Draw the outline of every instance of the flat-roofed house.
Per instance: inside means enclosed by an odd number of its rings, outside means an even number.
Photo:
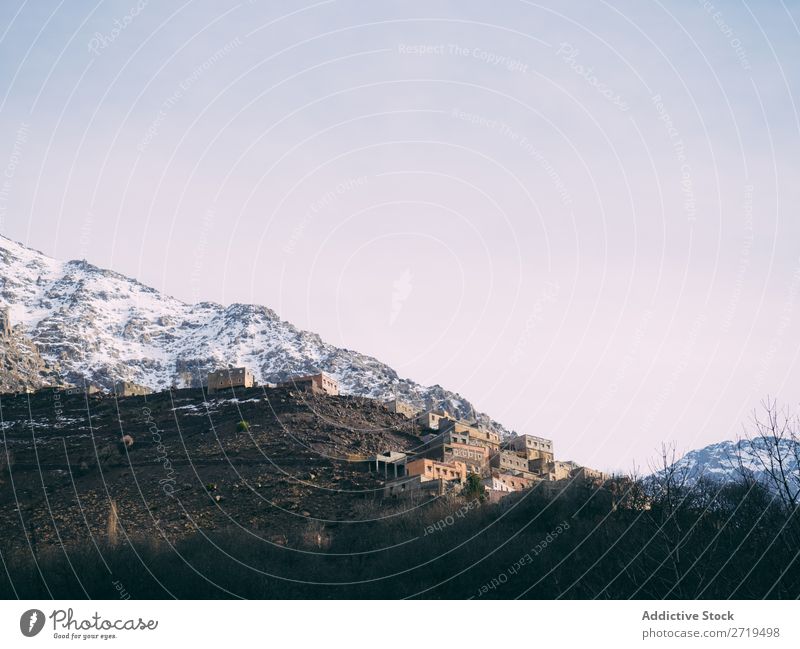
[[[208,374],[208,392],[213,393],[219,390],[238,387],[245,388],[249,388],[254,386],[254,376],[252,372],[245,367],[237,367],[217,370]]]
[[[536,484],[538,480],[534,478],[529,478],[502,472],[499,470],[492,470],[490,477],[484,479],[482,483],[488,490],[499,492],[511,492],[520,491],[530,488]]]
[[[314,394],[326,394],[330,396],[338,396],[340,392],[339,384],[336,380],[324,373],[321,372],[316,374],[293,377],[279,384],[280,387],[290,388],[308,391]]]
[[[141,385],[130,381],[117,381],[114,385],[114,393],[119,397],[142,396],[147,395],[152,393],[152,390],[146,386]]]
[[[462,484],[466,483],[467,471],[466,465],[462,462],[458,462],[446,463],[426,458],[419,458],[407,463],[406,468],[407,475],[411,476],[418,475],[427,480],[441,479],[449,482],[454,481]]]
[[[446,424],[455,420],[446,410],[431,410],[420,414],[417,416],[417,420],[421,425],[433,430],[444,430],[442,422]]]
[[[598,483],[606,482],[609,478],[608,474],[598,470],[580,466],[571,471],[571,477],[582,480]]]
[[[452,484],[440,479],[436,479],[432,480],[423,478],[421,475],[408,476],[388,481],[384,484],[383,498],[427,498],[441,496],[447,493],[448,487]]]
[[[409,419],[413,419],[418,415],[418,411],[412,405],[396,399],[389,401],[384,404],[387,410],[404,416]]]
[[[509,439],[506,443],[508,447],[525,454],[525,457],[529,460],[543,459],[548,462],[553,461],[554,455],[553,440],[526,434]]]
[[[11,336],[12,331],[10,315],[10,309],[8,306],[0,307],[0,337],[7,338]]]
[[[517,454],[516,452],[507,450],[501,450],[492,455],[490,462],[491,466],[505,473],[518,473],[529,474],[529,463],[527,459]]]
[[[496,453],[500,448],[500,438],[499,434],[460,422],[456,422],[455,429],[456,432],[467,432],[471,441],[486,447],[490,450],[491,453]]]
[[[376,473],[383,474],[385,479],[403,477],[406,473],[407,456],[404,452],[390,451],[386,451],[376,455],[370,459],[370,468],[374,463],[374,469]]]
[[[569,461],[548,461],[543,458],[530,461],[531,471],[542,478],[547,480],[556,481],[569,478],[574,470],[579,467],[574,463]]]
[[[85,394],[92,395],[97,394],[102,392],[102,390],[99,386],[90,383],[84,386],[73,386],[63,389],[64,394],[71,395]]]
[[[488,472],[489,468],[489,449],[485,447],[473,444],[456,442],[452,442],[443,446],[442,458],[444,462],[449,463],[460,462],[466,465],[468,473],[472,473],[482,476]]]

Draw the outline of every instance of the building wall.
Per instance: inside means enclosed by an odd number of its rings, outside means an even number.
[[[468,472],[483,475],[487,472],[489,464],[489,450],[484,447],[473,445],[453,442],[444,446],[443,461],[447,463],[461,462],[465,464]]]
[[[522,435],[510,440],[509,443],[515,450],[522,451],[539,451],[549,453],[551,456],[554,452],[552,440],[531,435]],[[535,459],[533,456],[528,459]]]
[[[283,387],[306,390],[315,394],[326,394],[332,396],[338,396],[340,392],[339,386],[337,381],[323,373],[313,375],[294,377],[280,384]]]
[[[543,459],[546,461],[553,461],[554,457],[553,453],[541,450],[533,449],[526,449],[524,450],[517,450],[518,453],[525,456],[528,461],[538,459]]]
[[[443,496],[446,490],[444,480],[424,480],[422,476],[418,476],[407,477],[386,482],[383,491],[383,498],[400,498],[434,496]]]
[[[65,389],[63,393],[70,395],[84,394],[85,393],[91,395],[99,393],[101,390],[97,386],[90,384],[85,389],[82,387],[73,387]]]
[[[553,461],[546,461],[542,459],[530,461],[531,472],[550,480],[562,480],[570,477],[572,471],[576,469],[576,465],[571,462]]]
[[[115,394],[122,397],[135,396],[141,396],[151,394],[152,390],[150,388],[132,382],[120,381],[115,384]]]
[[[421,424],[432,430],[446,430],[448,426],[453,420],[451,416],[445,411],[428,411],[417,417]]]
[[[504,470],[529,472],[529,463],[527,459],[518,455],[512,451],[500,451],[492,455],[491,460],[491,466],[499,468]]]
[[[223,389],[235,387],[242,387],[246,388],[254,386],[254,379],[253,374],[246,368],[241,367],[219,370],[208,374],[208,391],[212,392]]]
[[[601,471],[585,467],[578,467],[571,472],[571,476],[579,479],[583,479],[595,482],[603,482],[608,479],[608,475]]]
[[[394,400],[387,402],[386,406],[389,411],[405,416],[406,418],[413,419],[418,413],[416,409],[411,405],[398,400]]]
[[[495,491],[507,492],[520,491],[532,487],[537,481],[533,479],[513,475],[497,471],[492,471],[491,477],[482,482],[488,488]]]
[[[420,475],[424,480],[441,479],[448,481],[457,481],[462,484],[466,481],[467,471],[466,465],[462,462],[445,463],[425,458],[420,458],[407,464],[406,471],[409,476]]]

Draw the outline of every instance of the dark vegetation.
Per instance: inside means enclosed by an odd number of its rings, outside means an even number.
[[[489,505],[474,482],[461,494],[426,502],[382,501],[376,498],[377,483],[362,469],[334,458],[340,441],[319,443],[308,456],[318,458],[314,468],[288,461],[313,440],[338,439],[336,431],[384,416],[365,401],[326,399],[311,403],[286,393],[278,396],[276,420],[295,422],[289,434],[300,445],[267,446],[278,433],[262,400],[246,412],[218,407],[212,417],[217,436],[207,440],[209,422],[173,440],[165,431],[167,450],[177,458],[181,440],[190,459],[207,460],[222,449],[237,454],[233,465],[246,473],[251,446],[260,445],[273,452],[252,465],[253,474],[231,474],[229,463],[199,465],[197,477],[178,465],[177,498],[166,497],[156,489],[139,498],[160,522],[154,523],[131,513],[137,502],[122,473],[135,474],[141,483],[156,485],[162,466],[147,455],[148,436],[127,430],[136,440],[135,446],[115,445],[116,457],[96,462],[75,479],[78,494],[96,487],[97,475],[106,476],[109,486],[84,521],[80,508],[66,518],[58,509],[66,483],[50,486],[50,473],[26,483],[25,470],[0,465],[6,522],[1,536],[0,598],[117,598],[120,586],[133,598],[517,598],[788,598],[800,597],[800,524],[796,491],[791,486],[796,466],[787,461],[761,481],[743,469],[741,481],[725,484],[697,478],[675,465],[667,450],[654,478],[615,480],[602,487],[582,482],[569,483],[556,495],[537,488]],[[352,453],[369,448],[358,432],[341,433],[341,441]],[[414,436],[401,431],[391,433],[394,446],[413,448]],[[150,399],[152,414],[168,430],[166,410]],[[15,463],[25,462],[30,448],[16,444]],[[380,425],[402,427],[403,421],[387,414]],[[252,431],[236,431],[239,421],[249,421]],[[23,496],[17,512],[9,492]],[[272,462],[281,464],[284,472],[263,469]],[[781,487],[769,476],[790,481]],[[316,417],[305,421],[309,407]]]

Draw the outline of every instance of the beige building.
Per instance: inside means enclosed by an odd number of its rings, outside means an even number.
[[[528,460],[533,460],[543,458],[551,462],[554,458],[554,449],[552,440],[531,435],[526,434],[511,439],[505,444],[510,448],[512,448],[518,452],[523,453]]]
[[[492,491],[505,492],[513,492],[527,489],[535,485],[538,481],[537,479],[524,477],[503,472],[499,470],[492,470],[491,476],[483,480],[482,483],[486,488]]]
[[[435,434],[431,434],[422,438],[425,446],[419,453],[427,458],[448,463],[459,461],[467,465],[468,472],[484,476],[488,471],[490,450],[486,447],[471,440],[467,433],[456,433],[451,426],[448,430]]]
[[[571,471],[571,477],[578,479],[581,479],[593,482],[606,482],[610,477],[604,472],[586,467],[577,467]]]
[[[554,481],[570,478],[572,473],[578,466],[572,462],[558,461],[548,461],[543,458],[535,460],[530,460],[531,471],[543,479]]]
[[[490,465],[494,468],[498,469],[503,472],[510,473],[529,473],[529,463],[527,459],[517,454],[516,452],[507,450],[501,450],[493,454],[492,453]]]
[[[397,478],[406,475],[407,454],[394,451],[386,451],[371,458],[370,463],[370,470],[374,466],[375,473],[383,474],[384,478]]]
[[[486,447],[493,453],[497,452],[500,448],[500,438],[499,434],[483,430],[479,428],[465,424],[461,422],[456,422],[455,428],[455,432],[467,432],[471,441]]]
[[[316,394],[326,394],[330,396],[338,396],[340,393],[339,385],[336,380],[324,373],[320,373],[312,375],[293,377],[282,383],[278,386],[289,388],[303,390]]]
[[[427,498],[441,496],[448,492],[448,488],[451,484],[442,479],[424,479],[423,476],[417,475],[413,476],[409,476],[386,482],[384,487],[383,494],[383,498]]]
[[[385,403],[385,407],[391,412],[402,415],[409,419],[413,419],[418,415],[418,411],[411,405],[407,403],[395,399]]]
[[[417,420],[421,425],[432,430],[440,430],[443,421],[446,424],[455,420],[447,411],[441,410],[431,410],[418,415]]]
[[[409,476],[421,476],[423,480],[428,480],[441,479],[447,481],[455,481],[461,484],[466,483],[467,470],[466,465],[462,462],[445,463],[426,458],[420,458],[407,463],[406,468],[406,474]]]
[[[117,381],[114,385],[114,394],[119,397],[142,396],[153,393],[151,389],[145,386],[129,381]]]
[[[101,388],[93,384],[89,384],[84,387],[75,386],[64,389],[63,392],[68,395],[72,395],[85,394],[92,395],[97,394],[101,392]]]
[[[247,388],[254,386],[254,376],[252,372],[244,367],[222,369],[209,373],[207,382],[208,386],[208,392],[213,393],[219,390],[238,387]]]
[[[442,446],[442,460],[446,463],[452,463],[459,462],[465,465],[468,473],[473,473],[482,476],[488,472],[489,462],[489,449],[481,446],[456,442],[453,442]]]

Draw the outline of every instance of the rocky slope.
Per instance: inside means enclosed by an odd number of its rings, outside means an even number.
[[[420,443],[403,417],[386,411],[379,403],[365,398],[314,396],[285,389],[251,388],[208,398],[201,389],[183,389],[140,397],[119,398],[100,394],[89,396],[42,389],[34,394],[4,395],[0,403],[0,547],[82,545],[105,539],[112,501],[119,519],[119,533],[127,538],[176,540],[199,530],[249,530],[276,544],[305,532],[310,521],[332,528],[361,519],[360,507],[376,501],[382,484],[360,459],[387,449],[413,451]],[[130,445],[120,442],[127,435]]]
[[[64,380],[78,385],[87,380],[109,388],[118,379],[130,380],[158,390],[173,386],[197,386],[208,371],[231,364],[250,366],[259,382],[278,382],[289,375],[324,370],[338,379],[344,393],[386,400],[396,393],[419,408],[444,407],[461,417],[472,418],[473,406],[459,395],[437,386],[422,386],[409,379],[399,377],[393,369],[374,358],[325,343],[317,334],[297,329],[267,307],[238,303],[226,307],[213,303],[186,304],[120,274],[91,265],[85,261],[59,261],[0,236],[0,306],[9,305],[12,321],[20,324],[25,334],[36,344],[44,360],[59,367]],[[480,412],[476,418],[484,425],[503,434],[508,433],[500,424]]]
[[[17,328],[8,334],[0,336],[0,393],[35,390],[48,387],[65,385],[56,369],[52,368],[41,356],[32,341]]]

